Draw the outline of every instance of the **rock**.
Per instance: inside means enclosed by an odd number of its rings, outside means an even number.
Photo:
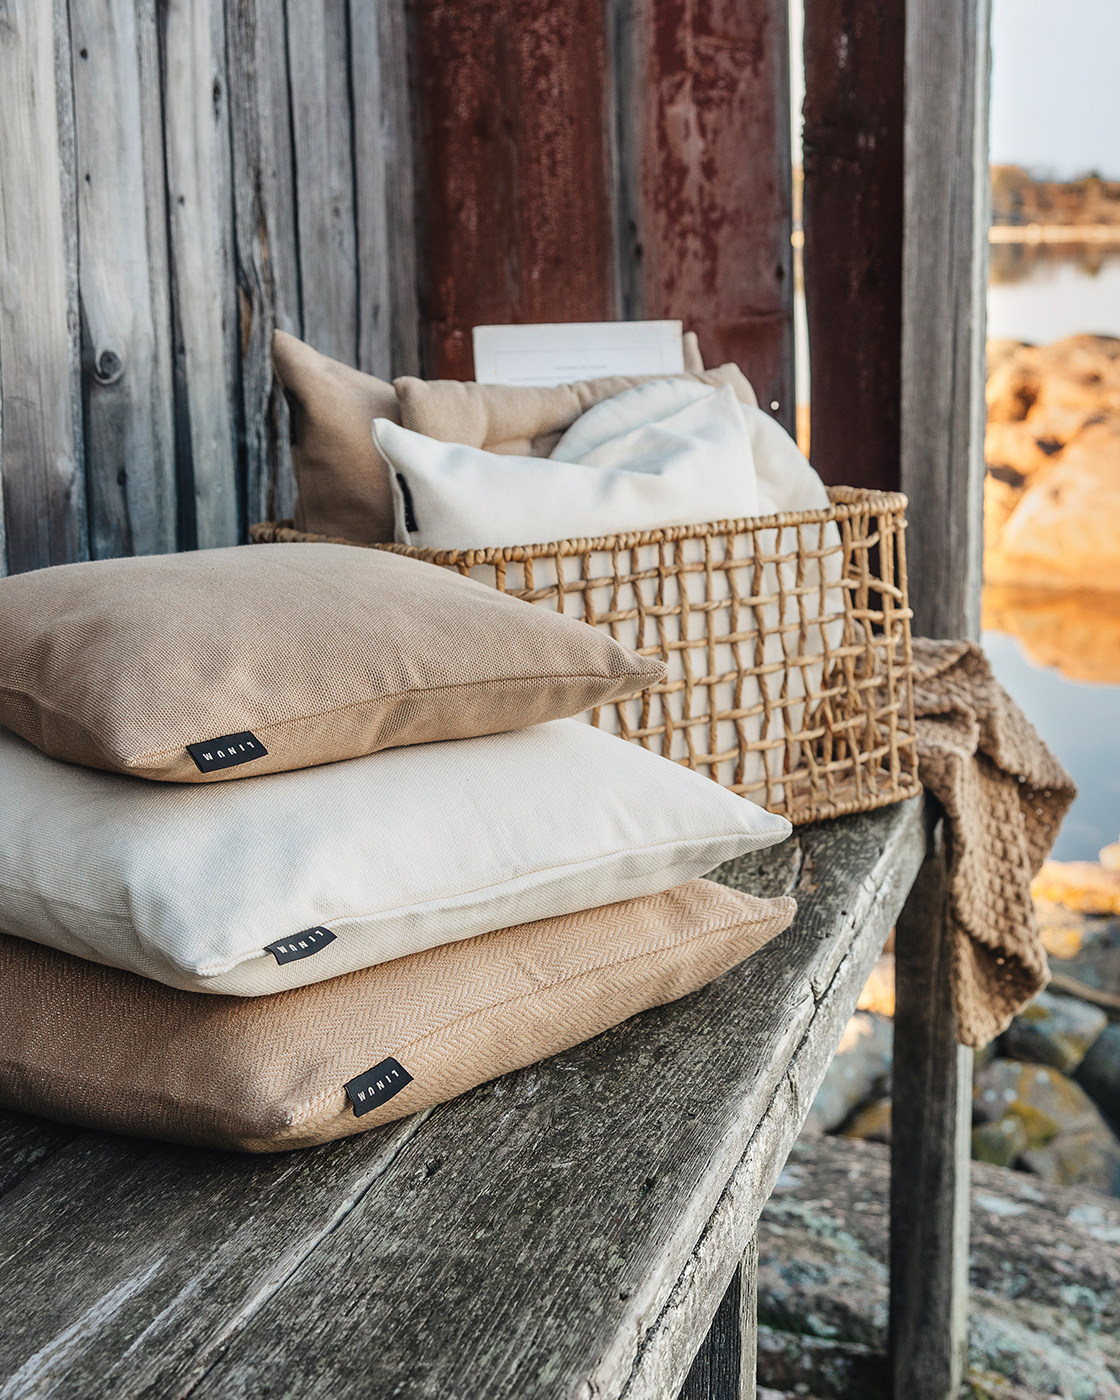
[[[1053,1067],[1070,1076],[1108,1024],[1107,1014],[1099,1008],[1077,999],[1042,992],[1017,1014],[1003,1037],[1004,1052],[1011,1057]]]
[[[889,1097],[884,1097],[856,1111],[842,1129],[843,1136],[888,1144],[891,1142],[892,1102]]]
[[[1083,1185],[1105,1193],[1120,1189],[1120,1143],[1083,1087],[1055,1070],[999,1057],[988,1064],[974,1078],[973,1121],[988,1128],[977,1138],[974,1133],[974,1146],[1001,1164],[1016,1163],[1054,1185]],[[999,1150],[1002,1133],[1010,1141],[1016,1129],[1009,1119],[1019,1119],[1018,1150],[1014,1155],[1002,1155]]]
[[[1032,895],[1035,899],[1057,903],[1076,911],[1093,914],[1120,914],[1120,872],[1104,869],[1101,865],[1090,862],[1068,862],[1046,861],[1032,884]]]
[[[891,1022],[882,1017],[858,1011],[849,1020],[840,1044],[810,1110],[804,1130],[809,1133],[826,1133],[835,1130],[858,1108],[875,1098],[881,1097],[888,1087],[893,1043],[893,1027]]]
[[[1004,1167],[1011,1167],[1028,1145],[1028,1137],[1022,1117],[1013,1113],[1007,1113],[995,1121],[981,1124],[972,1130],[972,1159]]]
[[[1063,905],[1035,898],[1034,905],[1042,943],[1049,957],[1065,961],[1073,960],[1086,948],[1103,940],[1114,927],[1113,922],[1106,917],[1093,916],[1066,909]]]
[[[1058,587],[1100,591],[1120,591],[1120,532],[1114,524],[1120,516],[1120,417],[1112,417],[1083,428],[1064,450],[1055,467],[1034,477],[985,556],[985,578],[994,583]]]
[[[1113,872],[1120,872],[1120,842],[1105,846],[1099,853],[1099,859],[1102,866],[1105,870]]]
[[[1109,593],[1021,587],[988,583],[983,590],[983,628],[1017,637],[1029,658],[1039,667],[1056,669],[1071,679],[1095,683],[1120,684],[1120,595]],[[985,529],[1001,530],[1014,508],[1022,492],[986,477]],[[993,504],[997,488],[1003,494],[999,504]]]
[[[1023,1174],[975,1162],[972,1171],[969,1368],[961,1395],[980,1400],[1037,1400],[1055,1395],[1087,1400],[1120,1400],[1120,1204],[1079,1189],[1052,1187]],[[877,1395],[887,1337],[889,1226],[889,1149],[841,1137],[819,1137],[797,1142],[759,1223],[759,1318],[766,1331],[759,1348],[759,1385],[798,1395],[858,1400]]]
[[[1096,1041],[1077,1071],[1076,1079],[1106,1116],[1112,1119],[1114,1124],[1120,1124],[1120,1024],[1109,1025]]]
[[[895,960],[893,952],[881,955],[871,972],[861,993],[857,1006],[858,1010],[871,1012],[889,1019],[893,1018],[895,1005]]]
[[[1120,916],[1088,918],[1090,936],[1079,951],[1070,959],[1051,958],[1051,970],[1056,980],[1061,979],[1062,989],[1077,996],[1079,988],[1093,989],[1103,995],[1108,1006],[1120,1009],[1120,955]],[[1091,995],[1085,994],[1085,1000],[1092,1000]]]

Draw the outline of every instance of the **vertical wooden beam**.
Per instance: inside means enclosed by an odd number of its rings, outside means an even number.
[[[73,185],[69,36],[64,25],[56,37],[53,6],[33,0],[9,0],[0,13],[0,284],[0,415],[3,421],[2,460],[8,567],[15,572],[88,557],[80,412],[75,209]]]
[[[804,131],[804,266],[811,369],[811,440],[813,464],[826,482],[892,491],[900,488],[900,394],[901,390],[905,0],[806,0],[804,35],[805,76]]]
[[[142,84],[142,63],[151,67],[157,43],[153,8],[126,0],[70,0],[69,17],[73,53],[85,417],[90,550],[94,558],[173,551],[176,546],[175,468],[164,173],[159,105],[150,103],[152,72]]]
[[[471,5],[441,0],[412,0],[414,84],[418,157],[417,207],[422,247],[419,278],[423,364],[429,377],[473,378],[471,331],[474,324],[611,319],[616,313],[606,105],[606,40],[603,0],[476,0]]]
[[[286,404],[274,381],[271,358],[272,328],[277,324],[288,330],[299,322],[299,290],[283,0],[227,0],[233,185],[236,237],[236,274],[240,316],[241,412],[240,469],[244,476],[247,524],[266,518],[284,518],[294,498]]]
[[[289,69],[296,180],[296,197],[304,339],[321,352],[352,366],[357,364],[359,328],[357,247],[348,0],[294,0],[287,5]]]
[[[752,1236],[743,1258],[736,1270],[678,1396],[678,1400],[755,1400],[757,1339],[757,1269],[758,1255],[757,1236]]]
[[[174,315],[176,404],[181,546],[206,548],[237,544],[240,534],[237,460],[238,382],[238,310],[233,262],[233,207],[223,0],[164,0],[161,50],[164,76],[165,139]]]
[[[905,214],[903,293],[901,483],[910,500],[908,550],[916,633],[936,637],[978,636],[982,548],[983,439],[985,416],[985,309],[989,215],[988,116],[990,0],[908,0],[906,37]]]
[[[788,0],[616,0],[610,7],[619,127],[615,140],[623,293],[629,315],[677,318],[697,332],[706,363],[737,362],[753,382],[760,402],[792,433],[795,419]]]
[[[951,987],[952,945],[947,933],[947,877],[942,823],[939,819],[931,834],[927,858],[896,926],[896,981],[892,1122],[890,1351],[893,1396],[898,1400],[955,1400],[967,1358],[967,1323],[972,1050],[958,1045]],[[931,821],[940,817],[933,799],[927,798]]]

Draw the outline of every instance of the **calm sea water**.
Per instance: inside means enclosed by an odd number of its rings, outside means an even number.
[[[1073,776],[1081,792],[1064,823],[1053,853],[1056,860],[1095,859],[1101,846],[1116,841],[1120,830],[1120,686],[1077,682],[1030,662],[1016,638],[988,631],[982,639],[994,671]],[[988,335],[1014,338],[1044,344],[1071,334],[1087,332],[1120,336],[1120,253],[1090,258],[1019,255],[1019,250],[1000,249],[994,260],[988,303]]]

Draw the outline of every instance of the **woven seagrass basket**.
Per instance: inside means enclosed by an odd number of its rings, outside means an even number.
[[[450,568],[534,604],[548,606],[610,632],[620,642],[669,664],[668,679],[637,697],[587,713],[591,722],[695,769],[798,824],[895,803],[920,791],[913,718],[911,641],[904,545],[904,495],[832,487],[829,509],[528,546],[448,552],[393,545],[372,545]],[[297,532],[286,522],[263,522],[250,530],[254,542],[326,542],[328,537]]]

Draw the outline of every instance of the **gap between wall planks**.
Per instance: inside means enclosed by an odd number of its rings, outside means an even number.
[[[68,0],[8,0],[0,27],[0,372],[0,573],[94,557],[236,543],[253,520],[290,514],[293,496],[286,408],[272,381],[268,344],[275,323],[363,370],[387,376],[418,370],[404,0]],[[323,102],[324,121],[307,118]]]

